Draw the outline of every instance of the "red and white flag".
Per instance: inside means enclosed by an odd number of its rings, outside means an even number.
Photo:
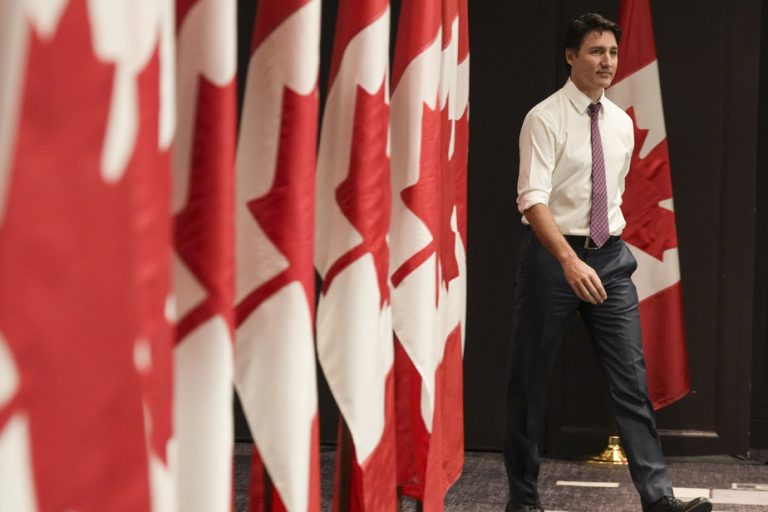
[[[172,1],[122,1],[102,3],[79,0],[56,0],[48,2],[4,2],[0,10],[0,247],[0,510],[167,511],[175,509],[172,470],[171,392],[170,259],[170,151],[175,129],[173,9]]]
[[[177,491],[180,511],[229,511],[232,501],[233,418],[232,413],[234,257],[234,182],[236,122],[236,0],[177,0],[177,106],[178,124],[175,144],[173,202],[175,244],[174,279],[177,314],[176,326],[174,419],[178,448]]]
[[[250,495],[251,511],[319,512],[319,432],[313,328],[314,298],[313,233],[318,95],[320,0],[260,0],[256,16],[237,151],[236,234],[236,385],[255,444]]]
[[[608,97],[627,112],[633,119],[635,127],[635,146],[629,173],[627,177],[622,209],[627,221],[623,236],[639,264],[633,278],[638,291],[649,392],[655,408],[663,407],[683,397],[690,389],[684,331],[678,248],[667,142],[659,77],[649,0],[621,0],[618,22],[624,34],[620,46],[620,62],[613,86],[607,92]]]
[[[392,181],[394,194],[391,237],[392,245],[393,323],[397,340],[396,348],[398,437],[398,478],[404,493],[422,500],[425,511],[442,510],[444,494],[459,476],[463,465],[463,397],[462,364],[466,291],[466,174],[468,127],[468,55],[466,3],[453,0],[418,2],[405,0],[402,6],[393,73],[392,120]]]
[[[337,459],[335,509],[348,498],[351,510],[378,512],[397,509],[396,484],[393,361],[393,349],[388,268],[389,260],[388,234],[391,205],[389,162],[389,105],[388,78],[390,10],[388,0],[340,0],[328,90],[322,126],[318,159],[315,264],[323,280],[317,315],[317,341],[319,361],[352,439],[351,475],[339,475],[341,450]],[[339,496],[339,478],[349,478],[350,496]]]

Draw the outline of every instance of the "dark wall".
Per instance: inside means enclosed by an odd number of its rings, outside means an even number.
[[[757,205],[755,267],[755,306],[754,311],[755,325],[753,351],[752,386],[752,403],[750,432],[752,448],[768,449],[768,269],[765,264],[768,253],[768,176],[766,172],[768,168],[768,23],[764,22],[762,29],[760,67],[760,86],[758,144]]]
[[[758,101],[761,0],[681,0],[674,2],[651,0],[669,145],[680,248],[684,308],[693,391],[688,397],[658,413],[667,454],[720,453],[746,453],[749,443],[751,373],[755,374],[752,425],[753,432],[768,425],[768,358],[765,314],[768,310],[768,276],[758,255],[768,246],[768,217],[759,209],[761,221],[755,224],[756,195],[768,205],[768,180],[757,173],[758,104],[766,114],[768,103]],[[616,19],[619,0],[552,0],[540,2],[502,2],[470,0],[471,116],[469,175],[468,323],[465,357],[465,400],[466,446],[471,449],[499,449],[500,445],[517,246],[522,232],[515,204],[517,172],[517,138],[521,122],[528,109],[561,86],[568,76],[561,49],[562,28],[579,13],[595,11]],[[577,455],[601,448],[612,426],[599,371],[583,329],[576,321],[567,334],[552,383],[550,407],[543,448],[551,454]],[[325,87],[337,1],[323,1],[321,95]],[[253,0],[240,3],[240,75],[245,76],[254,8]],[[331,443],[335,438],[336,412],[327,389],[321,385],[321,438]],[[768,148],[768,125],[761,124],[762,147]],[[237,424],[238,438],[249,437],[241,417]],[[394,1],[392,26],[394,32],[400,1]],[[763,80],[760,92],[768,99],[768,80]],[[760,168],[766,168],[768,157],[763,149]],[[752,350],[763,362],[749,363]],[[762,66],[764,78],[768,65],[763,51]]]

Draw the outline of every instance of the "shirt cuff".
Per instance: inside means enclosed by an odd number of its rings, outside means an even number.
[[[543,204],[548,205],[549,201],[549,196],[546,192],[540,191],[530,191],[519,196],[517,202],[519,212],[523,215],[524,211],[537,204]]]

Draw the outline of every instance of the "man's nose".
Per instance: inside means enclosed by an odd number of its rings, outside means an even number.
[[[610,67],[612,64],[612,59],[610,54],[608,53],[604,53],[601,58],[600,62],[601,66],[606,67]]]

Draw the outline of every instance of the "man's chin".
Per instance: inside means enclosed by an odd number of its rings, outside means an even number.
[[[607,79],[609,80],[602,80],[598,82],[600,87],[606,89],[610,87],[612,82],[612,79]]]
[[[598,79],[598,83],[600,83],[602,87],[606,87],[606,88],[610,86],[613,80],[613,75],[612,75],[608,77],[599,77]]]

